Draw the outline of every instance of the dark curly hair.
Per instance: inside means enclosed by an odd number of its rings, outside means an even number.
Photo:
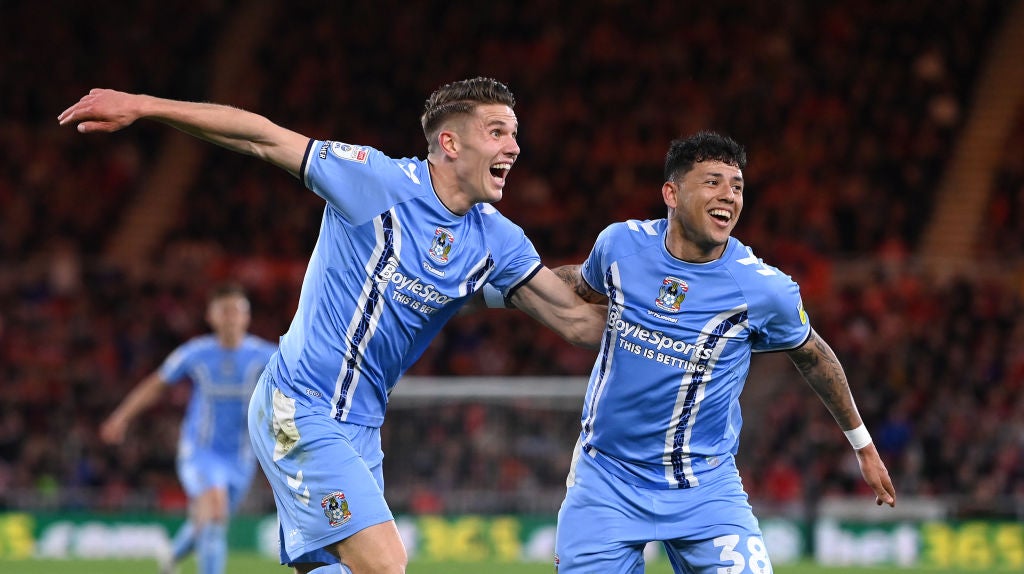
[[[673,140],[666,155],[664,172],[665,180],[670,181],[687,173],[692,169],[695,163],[706,161],[719,161],[737,167],[741,170],[745,168],[747,161],[745,149],[740,144],[728,137],[711,131],[702,131],[688,137]]]

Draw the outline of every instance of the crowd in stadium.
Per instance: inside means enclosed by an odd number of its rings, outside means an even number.
[[[499,210],[524,227],[549,266],[582,261],[600,230],[612,220],[662,218],[661,167],[669,139],[708,126],[729,134],[748,147],[747,202],[736,235],[801,283],[814,327],[834,346],[900,495],[956,497],[962,510],[1024,512],[1024,303],[1019,286],[978,274],[937,281],[913,258],[936,190],[962,127],[986,44],[998,24],[1002,3],[958,1],[758,4],[741,14],[711,2],[687,7],[685,33],[674,1],[636,12],[625,3],[566,4],[554,18],[545,1],[450,6],[435,14],[415,2],[383,19],[365,6],[291,7],[248,62],[235,102],[310,135],[372,145],[398,157],[424,154],[417,116],[427,93],[444,81],[480,74],[497,76],[517,93],[522,152]],[[144,270],[119,268],[102,257],[115,230],[157,160],[165,132],[141,127],[130,135],[83,137],[56,127],[55,115],[91,86],[110,87],[187,99],[207,99],[220,28],[229,26],[236,2],[211,2],[169,26],[157,26],[171,8],[147,0],[116,16],[101,6],[70,7],[75,17],[45,23],[53,43],[29,43],[39,33],[28,14],[11,15],[26,25],[0,36],[10,75],[20,79],[0,92],[5,118],[0,131],[0,382],[0,505],[180,508],[184,500],[172,469],[182,396],[172,395],[122,449],[105,448],[96,437],[98,425],[129,389],[181,341],[202,331],[206,291],[215,280],[237,275],[252,291],[254,332],[272,340],[288,326],[324,203],[295,180],[251,159],[210,150],[171,227]],[[457,494],[486,486],[525,497],[561,486],[579,425],[573,413],[540,410],[525,404],[432,407],[390,418],[384,428],[389,481],[399,510],[440,511],[453,508]],[[750,405],[739,461],[752,499],[796,506],[826,494],[864,494],[855,459],[825,410],[792,368],[768,405]],[[487,311],[453,320],[410,373],[414,375],[588,375],[593,352],[573,348],[517,312]],[[981,239],[990,257],[1020,262],[1024,246],[1024,125],[1019,122],[1002,158]],[[438,45],[420,22],[436,17],[434,29],[462,35],[461,50]],[[833,280],[834,265],[871,259],[857,277]],[[123,39],[98,33],[102,21],[131,21]]]

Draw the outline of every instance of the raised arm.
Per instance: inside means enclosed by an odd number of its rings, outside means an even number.
[[[594,349],[599,346],[607,319],[607,310],[605,306],[591,304],[566,284],[562,277],[546,267],[542,268],[534,277],[514,292],[511,298],[511,303],[560,335],[572,344]]]
[[[864,480],[874,491],[878,506],[884,503],[895,507],[895,489],[887,470],[863,423],[850,390],[845,372],[830,346],[817,333],[812,330],[809,340],[799,348],[787,353],[804,378],[819,397],[853,444]]]
[[[165,123],[193,136],[243,154],[255,156],[298,176],[309,138],[275,124],[263,116],[234,107],[217,104],[179,101],[138,94],[132,94],[105,89],[94,89],[58,116],[59,125],[76,125],[79,133],[112,132],[128,126],[138,119],[149,119]]]

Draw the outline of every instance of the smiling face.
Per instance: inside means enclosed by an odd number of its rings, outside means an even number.
[[[669,251],[677,258],[691,262],[708,262],[720,257],[737,222],[743,206],[743,180],[742,171],[739,167],[715,160],[695,162],[692,169],[665,183],[662,190],[664,200],[669,209],[668,215],[669,231],[667,240]]]
[[[450,198],[441,198],[454,212],[461,213],[478,203],[494,203],[502,198],[507,176],[520,151],[517,139],[518,122],[512,108],[501,104],[477,105],[472,113],[453,120],[451,128],[440,133],[440,144],[451,160],[457,189],[450,192]]]

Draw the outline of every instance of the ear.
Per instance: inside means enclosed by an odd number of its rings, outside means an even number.
[[[663,185],[662,190],[662,194],[664,202],[669,209],[674,209],[677,207],[678,199],[677,195],[678,193],[678,187],[676,183],[672,181],[666,181]]]
[[[442,130],[438,135],[438,141],[441,151],[446,155],[453,159],[457,157],[459,148],[458,136],[454,131],[446,130]]]

